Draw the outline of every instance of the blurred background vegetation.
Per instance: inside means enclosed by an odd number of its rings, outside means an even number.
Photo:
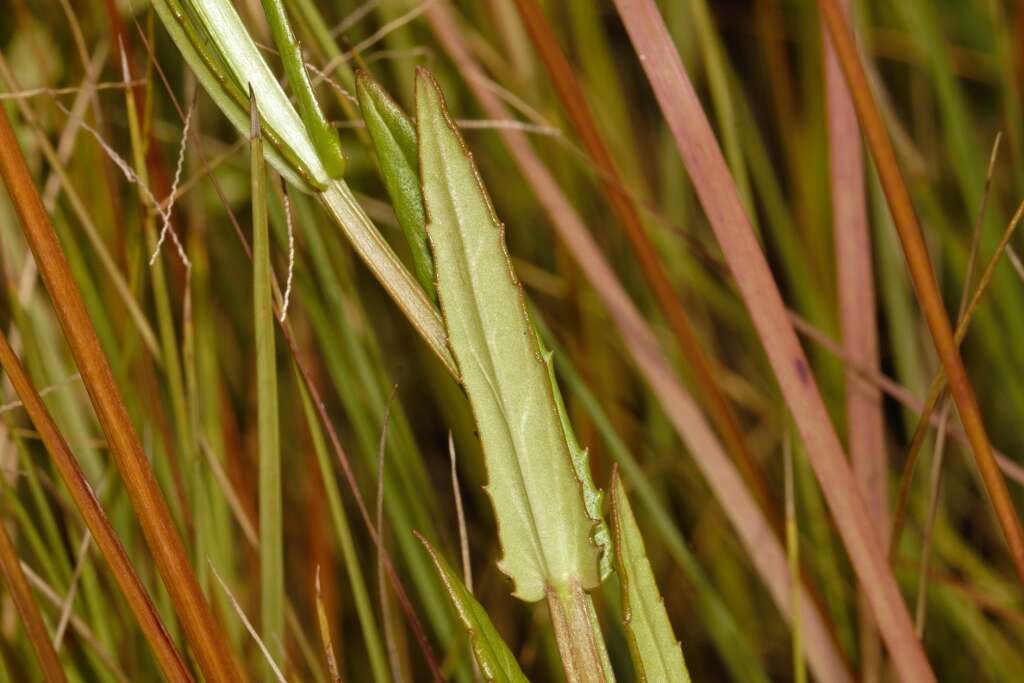
[[[247,615],[259,615],[259,556],[251,532],[257,516],[257,399],[250,262],[237,229],[248,239],[252,202],[247,146],[199,87],[148,5],[141,1],[4,0],[0,16],[0,101],[12,120],[108,358],[199,577],[241,660],[255,674],[262,658],[210,569],[214,567]],[[616,461],[621,465],[671,618],[694,680],[788,680],[794,677],[791,629],[771,599],[717,499],[627,352],[632,339],[620,332],[499,135],[506,128],[524,132],[656,334],[685,386],[705,400],[601,184],[607,177],[588,156],[512,0],[286,0],[324,108],[339,127],[348,164],[346,179],[387,240],[411,264],[354,102],[353,68],[367,69],[411,112],[414,67],[427,66],[440,81],[505,226],[512,259],[553,349],[570,415],[602,486]],[[500,555],[479,447],[466,400],[317,203],[293,190],[294,285],[287,319],[371,507],[377,495],[379,452],[383,452],[384,540],[445,671],[465,682],[474,677],[466,641],[415,530],[422,532],[455,565],[460,551],[448,440],[454,438],[475,593],[533,681],[559,680],[561,668],[545,608],[515,601],[495,563]],[[857,584],[770,368],[614,6],[607,0],[547,0],[538,4],[566,54],[645,231],[733,410],[770,507],[784,509],[784,449],[792,448],[796,518],[804,573],[854,674],[866,668]],[[713,124],[787,304],[803,321],[805,350],[841,438],[848,432],[832,207],[830,175],[821,23],[811,0],[662,0],[659,6]],[[926,236],[950,316],[965,289],[973,225],[988,192],[976,262],[988,261],[1024,189],[1024,5],[997,0],[852,0],[853,23]],[[317,625],[316,574],[344,680],[375,680],[384,661],[406,680],[426,680],[426,667],[393,597],[379,586],[377,555],[320,433],[311,429],[288,343],[277,343],[288,629],[284,670],[289,680],[329,680]],[[999,531],[952,412],[949,439],[937,447],[930,431],[911,487],[908,521],[891,563],[940,680],[1017,681],[1024,671],[1024,603]],[[5,381],[0,412],[0,509],[71,680],[157,681],[159,670],[33,429]],[[5,193],[0,193],[0,319],[129,552],[175,640],[182,637]],[[866,382],[882,388],[889,493],[894,494],[923,397],[938,366],[878,182],[868,167],[866,188],[881,366]],[[1001,451],[1012,495],[1020,502],[1024,401],[1024,276],[1010,243],[961,348],[994,445]],[[0,594],[0,680],[39,680],[39,670],[8,593]],[[142,160],[151,194],[161,201],[176,187],[172,226],[192,266],[188,272],[169,237],[154,268],[149,238],[161,219],[118,165]],[[486,74],[485,84],[513,113],[500,121],[487,115],[451,59],[453,39]],[[267,195],[275,271],[283,284],[289,264],[289,234],[280,182],[272,178]],[[628,652],[613,591],[596,599],[613,661],[629,681]],[[259,2],[238,0],[235,4],[259,44],[272,45]],[[122,49],[142,131],[142,141],[130,139]],[[174,175],[187,113],[190,119],[180,179]],[[447,36],[434,18],[441,7],[458,32]],[[1000,131],[1001,143],[986,191],[990,151]],[[931,470],[944,446],[940,481]]]

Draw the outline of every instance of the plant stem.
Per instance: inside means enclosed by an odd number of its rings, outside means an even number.
[[[575,582],[566,588],[558,589],[549,586],[547,590],[547,601],[557,643],[568,683],[612,683],[615,679],[591,597]]]
[[[35,652],[46,683],[66,683],[66,678],[58,656],[53,646],[46,626],[27,580],[22,570],[17,551],[0,519],[0,571],[23,623],[28,638]]]
[[[209,608],[186,556],[185,549],[126,408],[60,244],[34,185],[5,110],[0,107],[0,170],[22,223],[25,235],[51,298],[56,313],[120,473],[148,545],[205,679],[211,683],[233,683],[246,680],[235,662],[221,628]]]

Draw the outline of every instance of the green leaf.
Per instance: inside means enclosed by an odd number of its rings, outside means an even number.
[[[398,105],[374,79],[364,72],[359,72],[357,79],[357,97],[377,156],[385,186],[392,201],[396,215],[410,248],[418,280],[432,300],[436,300],[433,260],[426,236],[426,220],[418,175],[417,144],[414,124]]]
[[[593,523],[592,540],[601,549],[600,562],[600,577],[602,581],[612,572],[613,548],[611,536],[603,515],[604,494],[594,483],[589,464],[589,452],[578,443],[568,416],[554,370],[553,352],[545,348],[538,332],[535,330],[538,346],[541,348],[559,417],[566,439],[572,462],[576,475],[582,486],[582,493],[587,514]]]
[[[344,181],[329,179],[300,118],[260,54],[229,0],[154,0],[153,4],[172,39],[204,87],[234,126],[249,135],[249,103],[239,84],[251,84],[260,95],[260,111],[266,158],[289,183],[306,191],[315,191],[326,209],[358,254],[415,328],[453,376],[458,375],[448,349],[443,322],[428,297],[374,226]]]
[[[634,666],[639,680],[670,683],[689,683],[690,679],[679,642],[675,636],[646,554],[644,543],[616,468],[613,472],[610,490],[616,565],[621,589],[624,622]]]
[[[301,119],[259,51],[230,0],[154,0],[154,6],[172,39],[207,91],[236,128],[244,134],[249,135],[249,122],[247,94],[250,87],[258,93],[264,135],[272,144],[265,149],[267,158],[281,174],[294,184],[308,190],[322,190],[330,179]]]
[[[445,109],[441,92],[430,76],[422,70],[417,73],[416,100],[421,180],[428,219],[427,231],[433,249],[440,301],[454,355],[476,419],[488,470],[488,491],[494,505],[503,556],[498,567],[514,581],[514,595],[528,601],[541,600],[549,589],[567,590],[575,583],[587,590],[600,584],[599,549],[590,537],[595,523],[588,516],[544,362],[504,242],[503,231],[465,145]]]
[[[442,580],[461,621],[467,632],[474,656],[485,679],[497,683],[529,682],[521,670],[514,656],[493,625],[487,613],[450,566],[418,532],[414,532],[429,554]]]
[[[324,116],[318,103],[307,73],[300,47],[291,28],[282,0],[262,0],[264,11],[283,64],[291,89],[295,96],[301,117],[311,141],[328,175],[332,178],[340,178],[344,172],[345,162],[337,132]]]

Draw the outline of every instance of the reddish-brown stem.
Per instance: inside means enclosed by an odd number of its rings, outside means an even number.
[[[0,518],[0,570],[24,626],[26,634],[35,652],[46,683],[66,683],[64,672],[39,608],[23,571],[14,545]]]
[[[843,348],[859,365],[876,371],[880,368],[870,230],[868,223],[863,156],[856,114],[831,42],[825,34],[824,39],[825,79],[833,227]],[[847,444],[853,469],[872,521],[884,545],[888,543],[889,527],[888,465],[882,408],[881,391],[847,367],[845,375],[845,390],[847,425]],[[862,681],[878,681],[881,673],[882,652],[878,635],[864,591],[861,586],[859,618]]]
[[[915,290],[939,356],[948,378],[948,386],[971,446],[977,466],[1004,534],[1018,577],[1024,583],[1024,534],[1003,477],[997,465],[976,398],[955,342],[952,329],[940,295],[924,239],[886,128],[873,96],[851,32],[836,0],[819,0],[819,8],[833,42],[850,90],[876,166],[903,249]]]
[[[21,221],[26,239],[31,249],[68,343],[153,557],[204,677],[212,683],[235,683],[245,678],[233,658],[220,625],[216,622],[200,589],[181,540],[118,389],[61,246],[40,199],[5,111],[0,111],[0,170]]]
[[[59,474],[97,545],[110,567],[117,582],[154,652],[162,672],[167,680],[176,683],[188,683],[193,680],[163,624],[116,534],[83,474],[75,457],[69,448],[4,334],[0,331],[0,363],[50,455]]]

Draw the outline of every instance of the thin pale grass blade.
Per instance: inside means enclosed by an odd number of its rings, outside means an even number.
[[[409,680],[411,668],[400,621],[396,618],[389,595],[384,567],[384,558],[387,551],[386,543],[387,537],[384,513],[386,446],[391,407],[397,388],[396,384],[392,389],[383,416],[377,452],[377,469],[375,507],[375,519],[377,531],[381,539],[376,555],[377,562],[378,590],[383,627],[388,657],[395,681]]]
[[[699,397],[714,422],[724,443],[750,488],[770,519],[777,520],[779,515],[769,495],[761,474],[746,444],[735,413],[725,397],[714,374],[713,363],[702,348],[674,287],[647,232],[635,203],[623,188],[622,181],[606,144],[598,129],[582,89],[575,76],[573,70],[537,0],[514,0],[521,18],[545,66],[562,103],[591,160],[597,168],[607,200],[627,237],[649,286],[663,311],[677,343],[699,386]]]
[[[880,362],[870,228],[868,221],[863,154],[856,114],[830,40],[824,35],[824,60],[831,198],[839,313],[844,350],[862,366],[878,370]],[[883,545],[888,543],[890,528],[887,449],[880,391],[848,369],[845,375],[845,396],[847,427],[847,445],[852,466],[869,514]],[[876,628],[861,587],[859,616],[861,670],[867,672],[869,679],[875,678],[880,670],[882,654]],[[849,1],[843,0],[844,9],[848,11]]]
[[[128,683],[129,679],[119,665],[115,658],[99,641],[96,635],[86,623],[76,615],[72,614],[69,622],[71,628],[80,639],[96,654],[97,658],[106,668],[114,679],[120,683]],[[66,596],[61,596],[26,564],[21,561],[21,568],[26,578],[35,589],[39,595],[45,599],[56,608],[60,607]]]
[[[422,287],[432,300],[436,300],[434,265],[426,232],[426,218],[420,189],[415,125],[380,85],[364,71],[357,76],[357,95],[388,194],[392,201],[396,216],[408,242],[416,274]]]
[[[565,588],[575,581],[587,589],[599,585],[599,553],[591,538],[593,522],[589,519],[545,368],[505,246],[502,231],[464,143],[446,113],[438,86],[421,70],[417,80],[417,115],[421,176],[428,219],[428,232],[435,256],[440,298],[452,345],[477,420],[488,469],[488,492],[494,504],[503,556],[498,567],[514,581],[514,594],[525,601],[543,600],[549,587]]]
[[[461,491],[457,471],[455,445],[450,430],[448,442],[451,465],[451,477],[459,534],[460,548],[463,572],[463,581],[467,589],[472,593],[473,587],[473,580],[467,528]]]
[[[27,580],[21,568],[16,549],[1,521],[0,524],[0,570],[20,617],[43,674],[44,680],[48,683],[66,683],[67,679],[61,663],[52,643],[51,637]]]
[[[257,644],[269,670],[271,680],[280,683],[287,683],[285,678],[267,645],[259,635],[235,597],[214,566],[210,564],[211,571],[229,600],[239,618],[250,635]]]
[[[245,680],[225,643],[227,642],[200,590],[183,545],[120,395],[59,242],[43,208],[5,113],[0,113],[0,170],[17,209],[28,241],[60,322],[121,475],[146,539],[204,676],[212,683],[234,683]]]
[[[578,215],[550,173],[533,151],[527,138],[521,131],[506,128],[498,131],[530,187],[552,220],[552,225],[600,297],[624,339],[627,352],[665,411],[673,427],[682,439],[729,518],[780,612],[788,618],[790,613],[788,574],[784,549],[770,531],[771,526],[693,400],[678,381],[652,330],[640,314]],[[450,7],[436,3],[427,10],[426,15],[438,39],[455,63],[469,88],[491,119],[506,120],[511,116],[497,95],[485,85],[488,80],[470,54]],[[822,615],[815,607],[804,602],[802,612],[809,646],[807,650],[812,669],[824,680],[850,681],[850,674]]]
[[[643,539],[616,467],[613,471],[610,487],[612,527],[615,547],[615,560],[620,586],[624,622],[635,671],[639,680],[644,682],[689,683],[690,679],[680,644],[675,635],[648,559]]]
[[[252,118],[250,137],[253,229],[253,295],[256,359],[259,503],[261,607],[261,633],[274,661],[282,661],[284,652],[284,578],[281,463],[279,427],[274,308],[269,247],[270,243],[266,202],[266,172],[257,102],[254,93],[250,90]],[[273,672],[267,672],[264,677],[273,678]]]
[[[806,670],[803,651],[803,627],[799,617],[802,594],[800,563],[799,540],[796,512],[792,446],[788,433],[784,443],[784,471],[786,543],[790,574],[792,610],[795,617],[792,624],[792,661],[794,680],[798,683],[806,683]]]
[[[843,69],[897,229],[917,295],[938,353],[949,379],[950,391],[970,442],[976,463],[1007,543],[1018,577],[1024,583],[1024,537],[1019,518],[994,455],[975,394],[963,364],[950,322],[945,310],[922,233],[884,122],[876,105],[847,22],[835,0],[819,0],[818,4]]]
[[[331,683],[341,683],[342,680],[335,655],[329,620],[324,606],[321,592],[320,569],[319,564],[316,569],[315,580],[315,595],[318,626]]]
[[[415,533],[430,556],[443,582],[459,618],[467,632],[475,659],[485,680],[496,683],[525,683],[529,680],[524,676],[515,657],[495,628],[486,611],[474,597],[452,568],[421,534]]]
[[[939,414],[939,428],[932,455],[932,464],[929,482],[928,505],[924,531],[921,546],[915,607],[915,631],[919,638],[923,637],[925,624],[929,586],[929,569],[931,562],[934,533],[939,504],[939,498],[943,475],[943,464],[945,459],[947,436],[946,428],[948,421],[950,403],[945,401]]]
[[[935,680],[921,646],[914,634],[912,623],[886,559],[884,548],[871,520],[792,325],[788,321],[783,301],[703,110],[655,4],[649,0],[616,0],[616,5],[673,134],[698,195],[736,281],[811,458],[814,469],[858,577],[866,589],[877,622],[899,671],[906,679],[928,681]]]

